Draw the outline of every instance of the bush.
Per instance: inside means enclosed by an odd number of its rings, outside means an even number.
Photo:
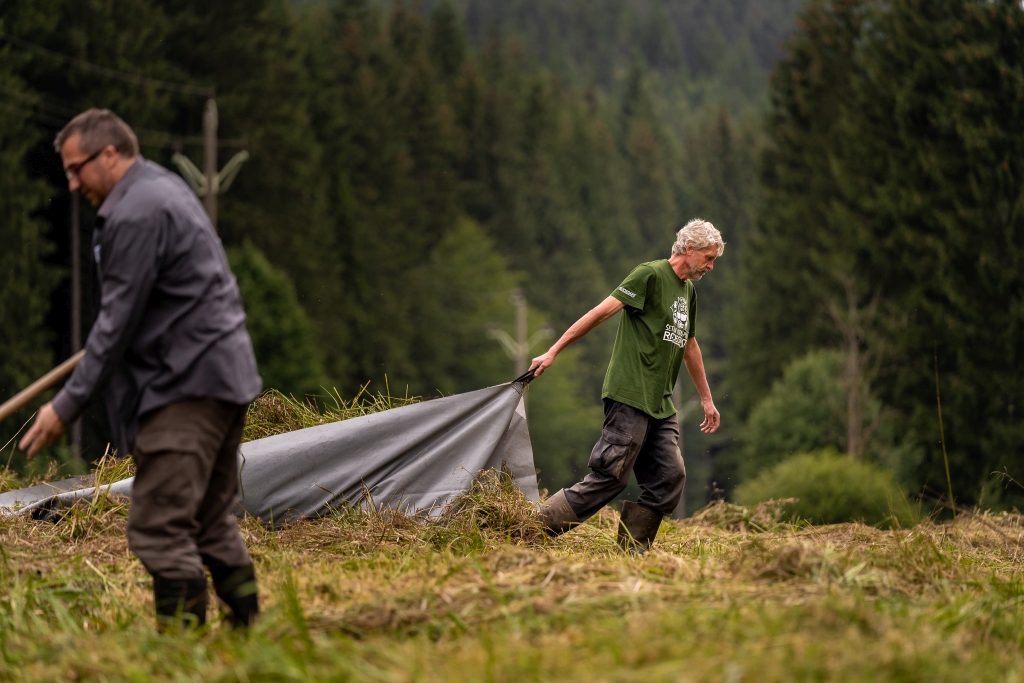
[[[264,387],[276,389],[286,394],[302,396],[318,393],[327,381],[323,378],[322,364],[313,329],[301,307],[295,287],[287,273],[273,266],[255,246],[247,241],[240,247],[228,250],[227,255],[241,293],[247,318],[247,324]]]
[[[794,360],[785,368],[782,378],[776,380],[770,392],[753,408],[743,432],[744,456],[740,466],[741,479],[746,480],[794,455],[832,448],[842,451],[845,447],[845,398],[839,375],[842,365],[842,358],[838,352],[831,350],[816,350]]]
[[[895,482],[891,473],[869,463],[856,461],[831,449],[792,457],[764,471],[758,476],[741,484],[735,491],[736,501],[742,505],[752,505],[772,499],[797,498],[787,506],[787,512],[794,517],[816,524],[826,524],[859,521],[874,525],[884,525],[892,522],[893,515],[903,526],[916,522],[916,514]]]
[[[740,481],[751,479],[765,469],[775,465],[794,455],[832,449],[843,451],[847,448],[846,420],[847,400],[841,377],[844,359],[840,351],[829,349],[816,349],[790,362],[769,393],[755,405],[741,432],[743,448],[739,466]],[[871,391],[865,377],[861,390],[863,454],[867,459],[897,473],[897,481],[905,481],[920,461],[921,453],[917,443],[900,430],[893,411],[887,409]]]

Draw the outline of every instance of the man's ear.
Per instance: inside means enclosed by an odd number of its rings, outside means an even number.
[[[102,150],[101,156],[105,167],[110,168],[115,164],[120,156],[116,149],[113,145],[108,145]]]

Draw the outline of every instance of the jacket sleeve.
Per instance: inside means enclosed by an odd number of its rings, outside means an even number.
[[[86,341],[85,354],[64,387],[52,401],[52,407],[66,424],[77,418],[107,380],[124,355],[138,327],[159,271],[159,256],[166,217],[149,215],[149,220],[123,220],[105,227],[100,242],[100,311]]]

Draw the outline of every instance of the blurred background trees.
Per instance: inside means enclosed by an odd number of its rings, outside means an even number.
[[[67,266],[75,255],[89,274],[88,248],[69,254],[67,190],[51,137],[68,118],[88,106],[111,107],[137,129],[145,156],[166,165],[178,147],[198,161],[203,98],[112,77],[66,57],[166,81],[216,87],[225,156],[244,143],[251,157],[221,202],[218,225],[240,284],[266,385],[289,393],[354,395],[361,386],[427,396],[468,390],[512,379],[513,365],[486,332],[496,325],[514,331],[510,291],[521,287],[530,304],[530,332],[548,323],[559,332],[603,298],[637,262],[667,256],[675,228],[697,214],[715,222],[729,245],[715,272],[698,285],[702,314],[698,333],[725,428],[711,438],[699,433],[695,414],[684,423],[690,510],[746,481],[771,481],[769,470],[796,456],[830,449],[881,471],[909,493],[945,489],[935,407],[935,358],[937,354],[955,493],[966,502],[1012,505],[1019,497],[995,484],[989,473],[1005,468],[1024,482],[1023,381],[1015,369],[1024,345],[1021,268],[1024,212],[1024,10],[1014,0],[897,0],[423,0],[216,0],[39,0],[0,4],[0,58],[0,234],[4,235],[0,392],[6,397],[70,352]],[[581,475],[600,426],[600,385],[614,333],[611,323],[594,332],[530,389],[531,430],[543,487],[554,489]],[[98,458],[107,442],[103,416],[89,411],[84,457]],[[28,416],[0,427],[5,442]],[[94,213],[83,208],[85,245]],[[694,392],[683,376],[684,401]]]

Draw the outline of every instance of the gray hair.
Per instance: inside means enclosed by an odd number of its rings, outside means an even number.
[[[685,254],[687,246],[691,245],[699,251],[710,247],[717,246],[717,256],[721,256],[724,251],[725,244],[720,233],[711,222],[698,218],[694,218],[684,225],[676,234],[676,239],[672,247],[672,255]]]
[[[66,140],[74,134],[80,134],[80,151],[85,154],[91,154],[111,144],[122,157],[133,158],[139,154],[138,140],[131,128],[119,117],[108,109],[91,108],[76,116],[56,135],[54,146],[59,154]]]

